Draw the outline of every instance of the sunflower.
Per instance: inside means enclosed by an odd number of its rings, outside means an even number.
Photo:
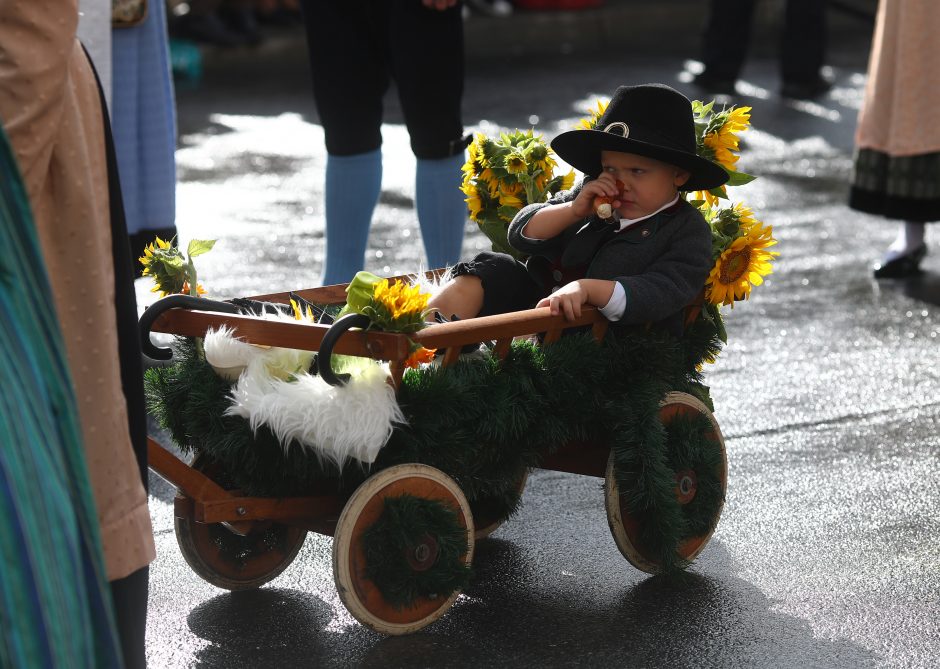
[[[734,171],[739,157],[731,151],[737,150],[738,144],[738,139],[733,133],[728,133],[722,134],[720,131],[711,133],[705,136],[703,140],[705,146],[709,149],[714,160],[729,171]]]
[[[569,190],[573,187],[575,179],[575,172],[572,170],[562,177],[560,184],[560,190],[564,191]]]
[[[505,158],[505,169],[510,174],[522,174],[528,172],[528,167],[525,156],[523,154],[513,151]]]
[[[591,130],[596,128],[599,120],[603,115],[609,103],[609,101],[597,99],[596,108],[588,110],[590,115],[589,118],[581,119],[575,129],[584,129]]]
[[[155,284],[151,291],[160,293],[161,297],[183,292],[186,284],[185,265],[185,260],[182,254],[174,244],[174,240],[166,241],[157,236],[155,241],[145,247],[143,256],[138,259],[144,268],[141,275],[154,278]]]
[[[501,186],[498,199],[500,207],[511,207],[517,210],[522,208],[524,204],[523,198],[519,196],[523,194],[521,187],[517,190],[511,187]]]
[[[734,171],[738,158],[735,152],[739,151],[739,139],[738,134],[747,130],[750,124],[750,107],[744,107],[736,108],[732,107],[713,115],[707,122],[707,126],[702,139],[702,143],[705,149],[706,156],[718,162],[729,171]],[[710,113],[711,105],[702,108],[704,113]]]
[[[471,220],[478,222],[483,208],[483,203],[475,188],[470,192],[464,191],[467,196],[468,197],[464,199],[468,206]]]
[[[747,130],[750,125],[750,117],[751,107],[742,107],[738,108],[732,108],[723,113],[728,114],[723,126],[728,128],[730,132],[738,133]]]
[[[365,306],[356,310],[369,317],[376,328],[391,332],[414,332],[424,327],[430,293],[422,293],[419,284],[412,285],[404,281],[396,280],[380,279],[373,284],[371,300]]]
[[[690,192],[689,199],[693,201],[702,201],[705,208],[711,208],[717,206],[722,198],[727,199],[727,192],[725,186],[723,185],[717,188],[707,191],[703,190]]]
[[[742,234],[734,240],[720,255],[709,275],[706,287],[706,299],[711,303],[717,305],[733,305],[735,301],[749,298],[752,287],[763,284],[763,277],[772,272],[771,261],[778,253],[766,250],[777,242],[772,235],[772,228],[751,219],[746,225],[742,225]]]

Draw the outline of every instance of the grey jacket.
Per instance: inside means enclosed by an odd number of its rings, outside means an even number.
[[[580,184],[571,190],[559,193],[546,203],[532,204],[519,211],[508,228],[508,243],[521,252],[531,256],[527,263],[530,273],[544,284],[544,276],[551,276],[553,268],[556,279],[568,270],[582,268],[584,277],[618,281],[625,289],[627,305],[620,323],[635,324],[661,321],[678,313],[697,296],[702,289],[713,264],[710,228],[700,212],[682,199],[673,207],[618,233],[607,223],[593,216],[570,227],[554,238],[539,240],[524,237],[520,232],[536,211],[548,205],[574,200],[581,188]]]

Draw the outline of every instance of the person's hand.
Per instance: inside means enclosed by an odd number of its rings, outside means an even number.
[[[617,186],[617,180],[610,174],[602,173],[599,177],[585,183],[578,195],[571,203],[571,212],[579,218],[585,218],[594,214],[594,200],[598,197],[606,197],[611,198],[611,206],[615,211],[621,204],[619,198],[622,189]]]
[[[537,303],[536,307],[549,307],[553,316],[563,313],[567,320],[574,320],[581,315],[583,305],[588,302],[589,296],[588,291],[581,281],[574,281],[563,286],[548,297],[544,298]]]
[[[439,10],[445,10],[450,8],[457,4],[457,0],[422,0],[423,5],[428,8]]]

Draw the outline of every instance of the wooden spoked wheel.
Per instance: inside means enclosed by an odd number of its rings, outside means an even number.
[[[475,530],[474,536],[477,541],[488,537],[506,521],[507,517],[500,509],[496,509],[486,498],[471,504]],[[516,480],[516,490],[521,498],[529,473],[529,469],[523,469]]]
[[[460,591],[453,592],[449,597],[419,597],[410,606],[398,607],[387,601],[373,581],[368,578],[363,535],[382,515],[386,499],[407,495],[443,503],[456,512],[458,522],[466,529],[468,551],[461,557],[465,565],[471,564],[474,545],[473,519],[465,496],[455,481],[439,470],[426,465],[412,463],[394,466],[372,475],[355,490],[342,511],[334,533],[333,554],[334,578],[341,601],[358,621],[378,632],[391,635],[408,634],[422,629],[442,616],[452,605]],[[407,558],[414,571],[422,571],[431,567],[437,553],[436,539],[427,535]]]
[[[655,557],[645,550],[640,539],[641,525],[639,520],[632,516],[621,497],[615,475],[614,453],[610,453],[605,478],[605,502],[608,522],[617,546],[626,559],[635,567],[647,573],[658,573],[661,566]],[[724,441],[719,427],[709,409],[697,397],[681,392],[671,392],[665,397],[660,406],[659,417],[665,427],[678,416],[692,416],[699,414],[706,416],[712,427],[706,434],[708,440],[713,442],[720,451],[720,471],[714,472],[720,482],[723,501],[727,485],[727,461]],[[683,540],[679,545],[678,552],[681,559],[691,561],[705,548],[718,522],[724,502],[719,503],[706,533]],[[699,475],[693,469],[683,469],[675,473],[676,481],[675,491],[677,502],[683,507],[695,499]]]
[[[192,505],[176,504],[175,531],[181,553],[195,573],[210,584],[232,591],[257,588],[275,578],[289,566],[301,549],[307,530],[268,521],[256,521],[236,529],[226,523],[199,523],[192,518]],[[224,472],[221,466],[198,454],[190,467],[205,474],[215,482],[225,487]]]

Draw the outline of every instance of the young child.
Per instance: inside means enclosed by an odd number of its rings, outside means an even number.
[[[512,247],[530,256],[525,265],[506,254],[486,252],[451,269],[452,280],[429,302],[446,318],[468,318],[544,306],[570,320],[579,316],[584,304],[596,305],[608,319],[626,324],[655,323],[677,334],[681,334],[681,310],[698,295],[713,264],[710,229],[700,212],[678,195],[680,190],[705,190],[721,186],[729,177],[722,167],[697,155],[691,103],[684,95],[663,84],[619,87],[594,130],[579,129],[562,133],[551,142],[552,150],[586,176],[573,190],[560,193],[545,203],[532,204],[522,209],[509,225],[508,240]],[[609,219],[600,219],[593,205],[598,197],[608,197],[615,214]]]

